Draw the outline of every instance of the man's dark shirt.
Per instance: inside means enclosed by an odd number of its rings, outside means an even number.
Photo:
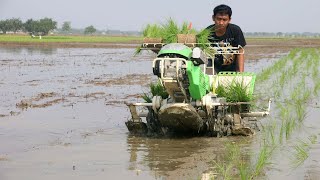
[[[246,45],[246,42],[242,31],[240,27],[234,24],[229,24],[227,27],[225,34],[222,36],[217,36],[214,31],[214,27],[215,25],[214,24],[209,26],[205,29],[210,29],[211,33],[209,37],[209,41],[213,43],[217,42],[221,42],[230,43],[230,45],[236,47],[239,45],[243,47]],[[224,64],[224,58],[227,58],[220,55],[216,55],[214,61],[214,65],[217,72],[224,71],[235,71],[239,68],[237,68],[237,64],[235,58],[236,58],[234,55],[232,63],[230,64]]]

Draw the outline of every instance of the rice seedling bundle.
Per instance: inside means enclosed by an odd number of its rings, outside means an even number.
[[[174,43],[178,42],[178,36],[182,37],[180,38],[187,37],[188,43],[203,43],[201,44],[209,43],[208,38],[210,34],[210,30],[206,29],[199,31],[199,32],[191,27],[192,25],[185,22],[180,26],[171,18],[169,18],[166,23],[160,24],[149,24],[144,28],[142,32],[143,32],[144,42],[149,40],[153,38],[154,39],[156,38],[158,42],[156,43]],[[151,43],[150,40],[149,43]]]

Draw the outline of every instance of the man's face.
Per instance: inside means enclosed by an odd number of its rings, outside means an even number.
[[[215,23],[216,29],[226,29],[231,19],[228,14],[225,14],[220,13],[216,14],[214,17],[213,15],[213,20]]]

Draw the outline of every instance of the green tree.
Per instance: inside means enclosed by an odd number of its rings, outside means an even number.
[[[49,31],[51,31],[57,28],[57,22],[52,20],[51,18],[42,18],[44,19],[40,19],[39,22],[39,30],[38,34],[39,33],[42,35],[48,35]]]
[[[46,35],[51,31],[57,28],[57,22],[52,20],[53,19],[47,18],[42,18],[44,19],[37,20],[29,19],[24,23],[24,27],[25,31],[31,33],[29,34],[40,35]]]
[[[8,30],[7,26],[6,28],[6,24],[7,24],[5,20],[1,20],[0,23],[0,32],[1,30],[3,34],[6,34]]]
[[[275,34],[279,37],[283,36],[283,33],[282,32],[278,32]]]
[[[63,30],[61,31],[68,32],[71,30],[71,22],[66,22],[68,21],[64,22],[63,21],[62,29]]]
[[[91,25],[91,26],[86,27],[84,31],[84,34],[92,34],[96,32],[96,28],[95,30],[94,26]]]
[[[7,21],[9,30],[14,32],[15,33],[20,30],[22,30],[23,26],[23,25],[22,21],[18,18],[12,18],[8,20]]]
[[[38,33],[39,29],[39,22],[32,19],[28,19],[24,24],[24,28],[25,32],[29,32],[29,34],[33,34],[36,35]]]
[[[6,34],[7,31],[10,31],[11,27],[10,26],[9,20],[1,20],[0,23],[0,30],[4,33],[2,34]]]

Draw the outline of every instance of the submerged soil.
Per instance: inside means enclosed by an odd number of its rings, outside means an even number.
[[[188,137],[156,138],[136,137],[129,134],[124,122],[131,116],[124,102],[142,102],[141,94],[148,91],[148,84],[156,80],[152,73],[152,59],[156,56],[151,52],[145,52],[138,56],[133,57],[135,44],[101,46],[97,44],[74,46],[58,44],[35,47],[31,45],[23,45],[11,44],[10,46],[0,47],[0,100],[0,179],[65,179],[69,178],[88,179],[198,179],[213,171],[214,161],[223,161],[225,157],[225,148],[224,143],[238,143],[244,150],[243,154],[249,154],[254,151],[259,143],[255,137],[234,137],[228,138]],[[288,41],[257,40],[248,41],[246,48],[246,63],[244,68],[248,71],[259,72],[277,59],[287,54],[294,47],[320,47],[319,41],[307,39],[301,40],[297,39]],[[308,172],[309,177],[319,177],[319,168],[315,168],[318,164],[311,163]],[[313,150],[317,152],[319,158],[319,149],[317,145]],[[302,172],[299,177],[305,177]]]

